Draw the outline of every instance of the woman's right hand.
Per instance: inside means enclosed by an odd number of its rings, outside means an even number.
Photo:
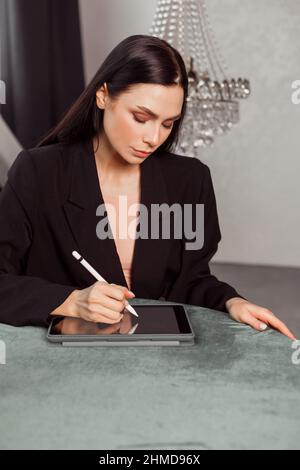
[[[87,321],[98,323],[98,322],[112,324],[120,322],[123,317],[122,312],[128,303],[127,298],[133,298],[134,294],[125,287],[116,284],[112,284],[102,281],[98,281],[87,288],[73,291],[63,304],[56,308],[51,314],[54,315],[60,315],[81,318]]]

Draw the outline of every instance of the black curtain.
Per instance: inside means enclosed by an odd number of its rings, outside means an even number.
[[[2,115],[23,146],[29,148],[35,145],[42,135],[54,125],[69,106],[82,91],[84,87],[84,79],[80,30],[79,9],[77,0],[0,0],[1,42],[1,78],[6,84],[6,104],[1,106]]]

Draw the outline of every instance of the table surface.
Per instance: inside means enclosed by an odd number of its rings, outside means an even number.
[[[261,333],[233,321],[224,313],[200,307],[185,305],[196,335],[196,345],[179,347],[101,347],[67,348],[47,342],[45,329],[38,327],[16,327],[0,324],[0,339],[6,344],[6,365],[0,365],[0,449],[245,449],[300,449],[300,365],[293,364],[292,355],[295,351],[290,340],[272,329]],[[135,299],[129,302],[133,305],[163,303],[147,299]]]

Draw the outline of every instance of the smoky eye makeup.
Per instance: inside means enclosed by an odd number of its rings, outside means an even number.
[[[136,113],[133,113],[133,116],[135,120],[136,121],[140,123],[145,123],[147,122],[147,118],[146,120],[141,119],[136,116]],[[172,121],[171,125],[167,125],[163,124],[163,128],[164,127],[167,129],[171,129],[173,125],[173,122],[175,121]]]

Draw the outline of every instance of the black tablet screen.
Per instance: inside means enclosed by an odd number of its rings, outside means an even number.
[[[70,317],[58,317],[53,320],[50,335],[103,335],[120,334],[124,335],[145,334],[170,334],[191,333],[190,327],[183,307],[179,305],[174,306],[170,305],[146,305],[144,306],[134,305],[135,310],[139,316],[137,317],[126,311],[121,321],[114,324],[89,322],[82,319]]]

